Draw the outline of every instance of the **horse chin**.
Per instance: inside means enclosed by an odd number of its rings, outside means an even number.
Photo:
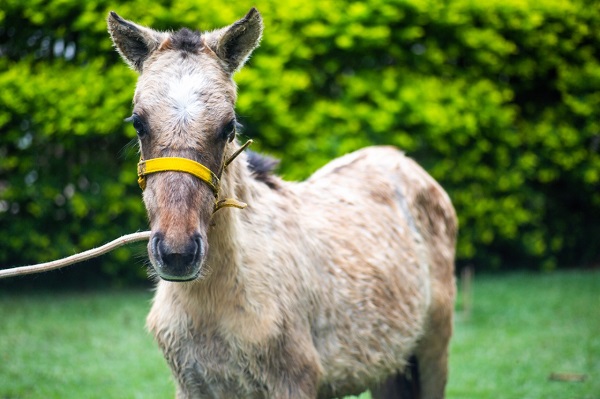
[[[151,266],[150,273],[153,274],[163,280],[171,282],[188,282],[203,278],[203,259],[195,259],[193,263],[184,264],[184,262],[177,262],[174,264],[166,264],[151,254],[149,255]]]
[[[201,278],[202,272],[201,274],[202,268],[200,267],[194,268],[194,271],[190,272],[191,273],[177,274],[171,273],[167,270],[153,264],[154,271],[159,278],[165,281],[174,282],[188,282],[196,280]]]
[[[200,272],[198,272],[195,276],[189,277],[177,277],[162,275],[159,274],[159,276],[162,280],[170,282],[190,282],[195,280],[199,278]]]

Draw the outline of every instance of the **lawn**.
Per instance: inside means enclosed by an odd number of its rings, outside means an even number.
[[[465,319],[457,312],[450,364],[451,372],[447,393],[449,398],[495,398],[540,399],[544,398],[567,399],[600,399],[600,272],[591,272],[561,272],[539,275],[514,275],[476,278],[474,288],[474,304],[471,318]],[[554,373],[577,377],[584,376],[585,382],[554,381],[549,377]]]
[[[522,274],[476,277],[473,289],[473,308],[469,318],[457,311],[451,358],[451,372],[447,398],[531,398],[600,399],[600,272],[559,272],[539,275]],[[173,398],[174,389],[169,371],[158,349],[144,329],[144,319],[150,303],[151,292],[146,290],[71,292],[44,292],[0,293],[0,399],[51,398]],[[584,382],[554,381],[549,378],[554,373],[560,373],[559,377],[585,377]]]

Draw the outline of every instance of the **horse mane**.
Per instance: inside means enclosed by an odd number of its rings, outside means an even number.
[[[280,162],[278,159],[252,151],[248,151],[248,164],[253,176],[255,179],[264,183],[272,189],[277,189],[279,185],[278,181],[274,175],[274,171]]]

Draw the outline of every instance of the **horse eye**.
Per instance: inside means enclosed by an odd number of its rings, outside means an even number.
[[[133,124],[133,126],[136,131],[136,132],[140,137],[144,135],[145,135],[146,131],[145,126],[139,115],[135,114],[133,114],[133,115],[125,120],[125,121],[134,123]]]
[[[238,125],[235,119],[231,119],[227,124],[223,126],[221,133],[221,138],[226,139],[230,142],[234,139],[236,131],[236,128]]]

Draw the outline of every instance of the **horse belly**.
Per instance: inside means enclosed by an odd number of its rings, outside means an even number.
[[[424,330],[430,298],[430,287],[427,264],[416,258],[412,260],[406,259],[394,265],[366,263],[360,265],[361,273],[350,269],[338,270],[331,279],[332,284],[326,304],[315,321],[314,340],[324,369],[323,382],[323,391],[345,395],[364,390],[390,375],[403,370]],[[381,249],[385,257],[392,255],[393,249]],[[395,251],[394,256],[404,256]],[[333,266],[334,271],[341,266]],[[415,253],[416,249],[407,253]]]

